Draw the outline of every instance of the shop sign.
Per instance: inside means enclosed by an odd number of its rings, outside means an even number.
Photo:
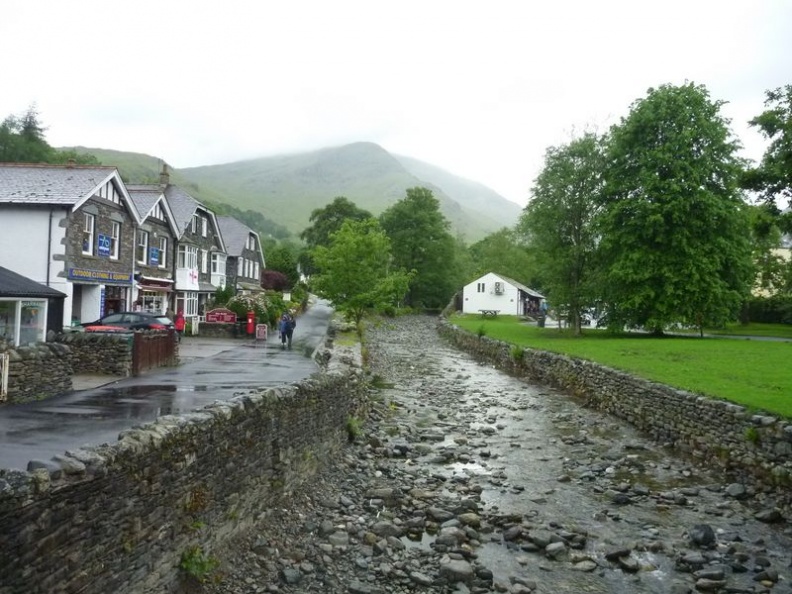
[[[151,247],[149,250],[149,264],[152,266],[159,266],[159,261],[160,249],[156,247]]]
[[[110,236],[99,234],[98,237],[98,255],[101,257],[110,257],[111,251],[112,240]]]
[[[205,313],[205,323],[235,323],[237,320],[237,315],[231,310],[224,308],[216,308]]]
[[[68,268],[68,278],[71,280],[77,280],[90,281],[98,283],[103,283],[107,282],[114,283],[123,283],[128,284],[132,282],[132,273],[125,273],[109,271],[104,271],[76,268]]]

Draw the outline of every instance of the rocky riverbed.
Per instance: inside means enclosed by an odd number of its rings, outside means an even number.
[[[203,586],[205,592],[234,594],[299,593],[399,594],[412,592],[607,593],[765,592],[792,593],[792,530],[770,500],[755,496],[751,488],[677,456],[637,434],[628,425],[579,406],[572,398],[540,386],[528,384],[480,364],[443,343],[436,334],[432,318],[415,316],[388,320],[370,326],[367,336],[369,365],[378,387],[372,391],[373,411],[367,422],[351,426],[357,437],[334,468],[324,469],[310,487],[293,495],[287,507],[271,510],[253,532],[237,539],[218,554],[222,566],[217,581]]]

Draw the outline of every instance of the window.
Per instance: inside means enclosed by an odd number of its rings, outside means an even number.
[[[226,260],[222,254],[216,253],[212,253],[211,260],[211,270],[212,274],[216,274],[225,276],[226,272]]]
[[[243,276],[244,266],[244,259],[240,257],[237,261],[237,276],[239,277]]]
[[[159,237],[159,268],[166,268],[167,264],[168,241],[168,237]]]
[[[196,246],[180,245],[178,249],[178,259],[177,268],[188,268],[193,269],[198,267],[197,260],[197,253],[198,251]]]
[[[208,265],[208,250],[201,250],[200,255],[200,270],[203,274],[207,273]]]
[[[177,311],[182,311],[185,316],[188,317],[197,315],[198,311],[198,294],[195,292],[186,292],[184,293],[178,293],[176,301]]]
[[[200,218],[198,214],[193,214],[192,219],[191,225],[191,229],[192,233],[197,234],[200,220]]]
[[[485,291],[485,283],[477,283],[477,292],[480,293],[484,293]]]
[[[254,262],[254,272],[253,276],[256,280],[258,282],[260,278],[260,266],[258,262]]]
[[[149,232],[140,230],[138,233],[137,241],[136,258],[137,263],[144,265],[148,264],[148,252]]]
[[[201,233],[203,237],[207,237],[208,229],[208,221],[207,217],[201,217]]]
[[[117,222],[112,222],[110,256],[111,259],[116,260],[119,258],[120,249],[121,229],[121,223]]]
[[[84,224],[82,240],[82,253],[85,255],[94,255],[94,239],[95,219],[95,215],[92,214],[84,213]]]

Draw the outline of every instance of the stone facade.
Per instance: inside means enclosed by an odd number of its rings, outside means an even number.
[[[124,206],[112,202],[102,198],[96,197],[89,200],[64,220],[67,228],[65,238],[66,245],[64,270],[63,274],[68,275],[69,268],[74,268],[107,271],[131,276],[134,268],[134,240],[136,223]],[[99,234],[110,236],[113,222],[121,223],[121,233],[118,259],[99,256],[96,243]],[[93,255],[82,254],[82,243],[84,219],[84,213],[95,215]]]
[[[469,333],[441,318],[439,329],[442,335],[459,348],[513,375],[557,388],[577,398],[586,406],[603,411],[629,422],[662,444],[673,447],[683,453],[720,466],[732,476],[754,484],[760,489],[773,494],[788,507],[792,504],[792,425],[790,421],[767,414],[758,414],[736,404],[687,392],[638,378],[617,370],[584,360],[532,349],[517,350],[510,344]]]
[[[0,594],[59,594],[76,591],[85,594],[156,594],[173,590],[181,575],[178,568],[184,552],[195,549],[209,554],[233,534],[253,524],[255,519],[288,498],[291,492],[339,454],[348,438],[346,426],[350,415],[365,415],[366,387],[360,376],[359,356],[322,354],[317,359],[329,363],[325,372],[298,384],[246,394],[187,415],[162,417],[147,426],[123,432],[117,444],[68,452],[51,464],[27,472],[0,471]]]

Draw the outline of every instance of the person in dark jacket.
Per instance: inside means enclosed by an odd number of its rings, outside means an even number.
[[[279,324],[279,331],[282,344],[282,349],[288,348],[291,349],[293,331],[296,324],[293,317],[289,313],[285,312],[281,317]]]

